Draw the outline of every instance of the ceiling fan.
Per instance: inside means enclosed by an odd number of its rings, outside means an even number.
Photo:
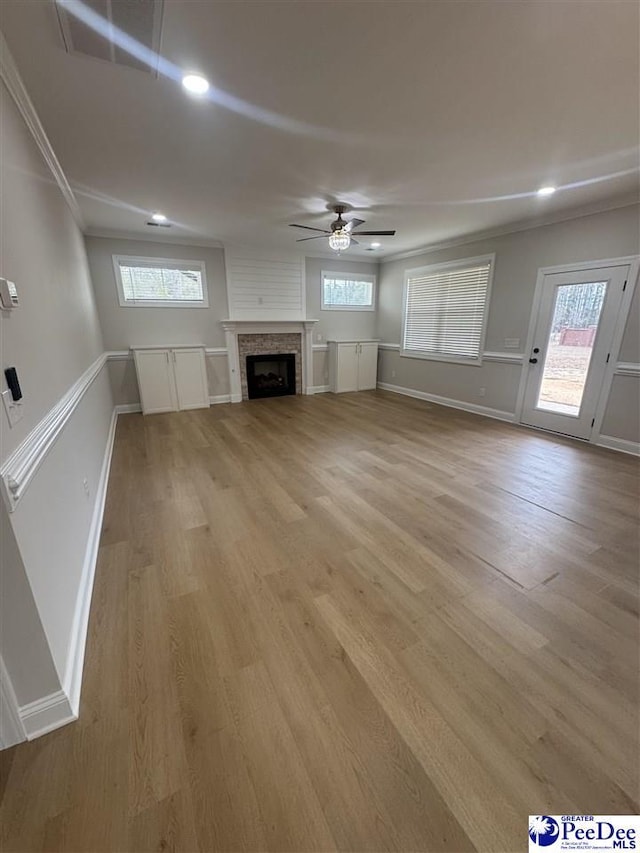
[[[337,214],[337,219],[330,224],[330,230],[322,229],[292,223],[291,227],[320,232],[318,235],[299,239],[295,242],[300,242],[328,237],[329,247],[338,253],[348,248],[352,244],[359,245],[354,236],[395,236],[396,230],[360,231],[353,230],[364,224],[364,220],[356,218],[347,221],[341,217],[349,208],[348,204],[338,203],[331,207],[331,210]]]

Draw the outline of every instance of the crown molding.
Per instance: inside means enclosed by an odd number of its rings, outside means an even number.
[[[448,240],[425,245],[416,249],[386,255],[380,258],[380,263],[384,264],[446,249],[470,244],[507,235],[589,216],[639,204],[640,199],[636,193],[627,195],[575,208],[554,212],[542,217],[538,217],[521,220],[495,228],[476,232]]]
[[[218,240],[201,237],[192,238],[180,236],[175,236],[166,234],[163,229],[163,234],[138,234],[122,230],[118,230],[89,227],[84,230],[84,236],[107,239],[127,240],[137,242],[150,242],[168,245],[173,245],[190,246],[202,248],[214,248],[225,249],[224,244]]]
[[[18,71],[17,67],[2,33],[0,31],[0,77],[14,101],[31,135],[38,147],[48,167],[65,199],[80,230],[84,230],[85,224],[79,205],[42,125],[36,111]]]

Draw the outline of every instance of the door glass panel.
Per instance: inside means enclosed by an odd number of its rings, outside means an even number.
[[[549,339],[546,350],[542,378],[536,408],[578,418],[607,286],[606,281],[557,286]]]

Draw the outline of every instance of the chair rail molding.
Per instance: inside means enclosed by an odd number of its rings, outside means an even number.
[[[617,362],[614,372],[617,375],[631,376],[640,377],[640,363],[624,362]]]
[[[13,512],[41,464],[84,396],[107,362],[107,353],[102,353],[51,409],[0,467],[0,481],[4,498],[9,512]]]

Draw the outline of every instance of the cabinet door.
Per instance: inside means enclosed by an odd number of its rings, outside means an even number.
[[[209,401],[208,386],[204,351],[200,348],[185,349],[172,350],[172,354],[178,402],[178,408],[182,410],[209,407]]]
[[[170,360],[170,350],[163,350],[147,350],[135,351],[134,355],[140,393],[142,410],[144,414],[158,413],[176,410],[177,404],[173,374],[173,366]]]
[[[364,342],[359,344],[360,350],[358,362],[358,390],[362,390],[375,389],[377,384],[377,373],[378,345],[374,342]]]
[[[336,388],[337,392],[348,392],[358,390],[358,344],[354,343],[346,343],[337,345],[337,375]]]

